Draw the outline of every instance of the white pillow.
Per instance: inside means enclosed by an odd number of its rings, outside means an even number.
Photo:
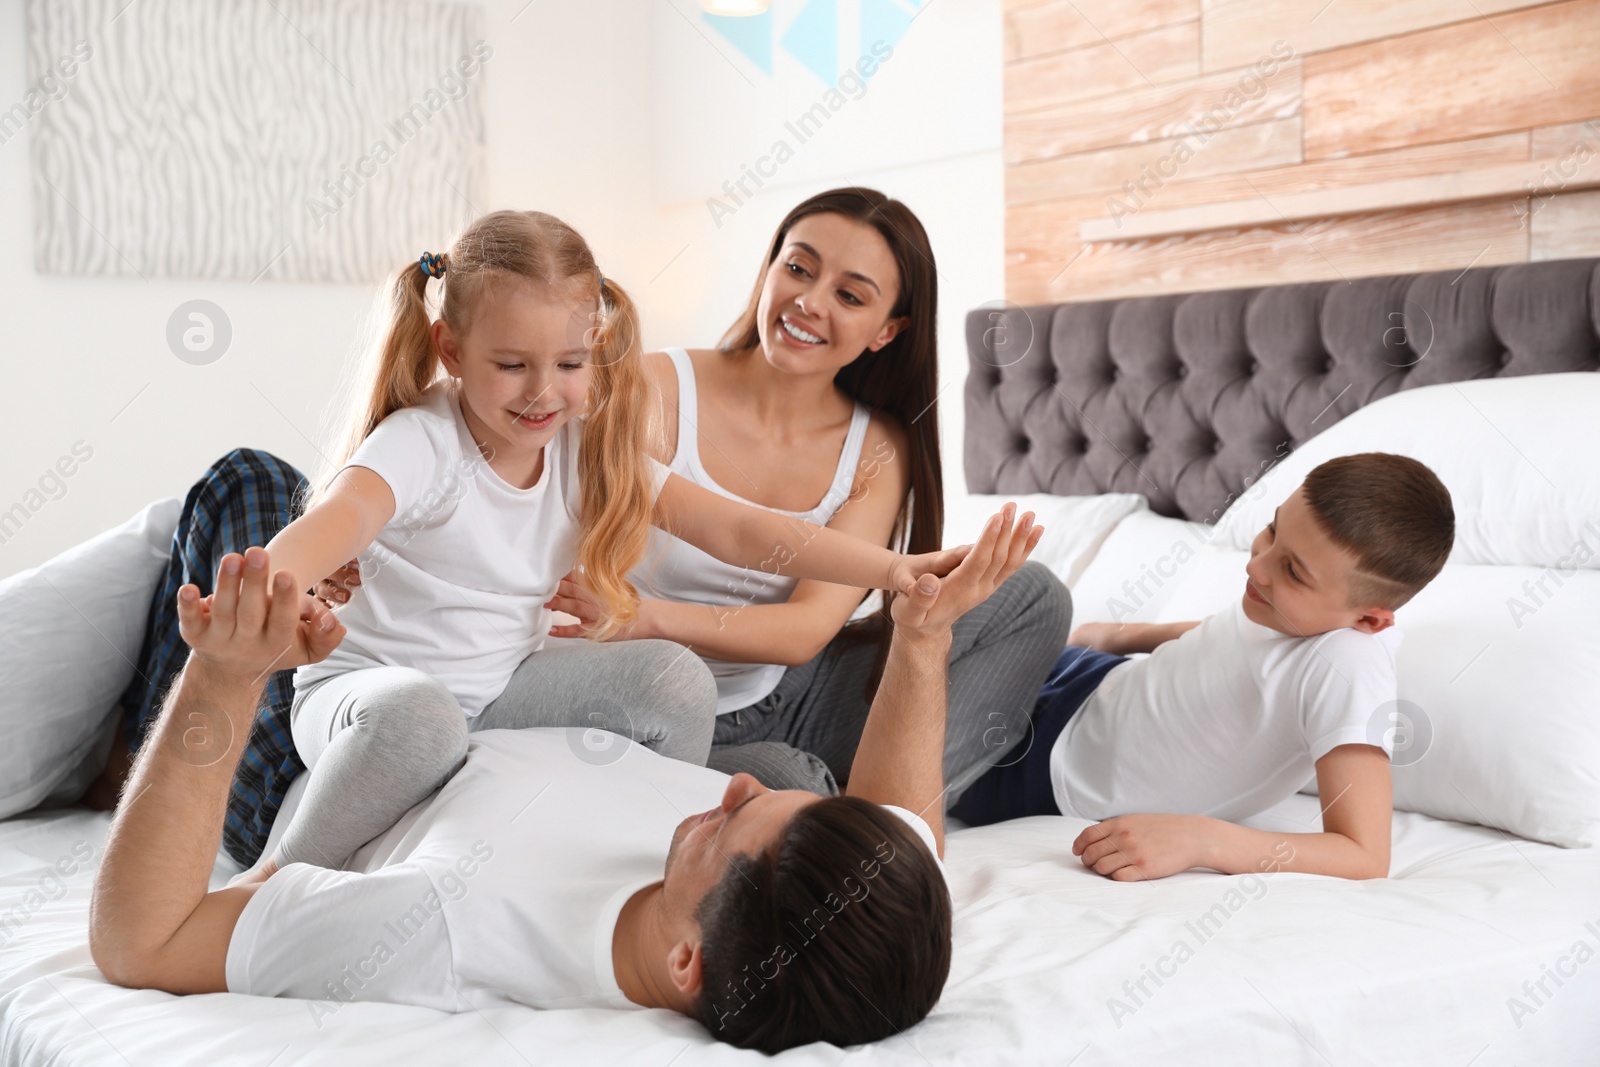
[[[67,551],[41,565],[0,581],[0,782],[0,819],[31,809],[69,784],[81,784],[87,760],[101,747],[117,699],[132,679],[143,641],[152,595],[162,575],[182,504],[173,498],[154,502],[125,523]]]
[[[1234,503],[1217,523],[1217,544],[1245,550],[1279,505],[1317,464],[1338,456],[1374,451],[1404,454],[1428,465],[1451,492],[1458,527],[1450,563],[1600,568],[1600,475],[1594,467],[1600,444],[1600,372],[1572,372],[1448,383],[1400,391],[1357,410],[1292,452]]]
[[[1069,583],[1073,594],[1073,626],[1089,622],[1151,622],[1192,573],[1197,555],[1214,537],[1214,527],[1191,521],[1166,517],[1145,509],[1130,514],[1114,527],[1075,581]]]
[[[1500,827],[1524,837],[1570,847],[1600,846],[1600,626],[1600,573],[1583,569],[1563,579],[1533,610],[1527,588],[1549,573],[1541,568],[1451,566],[1401,610],[1406,638],[1399,652],[1401,700],[1414,702],[1416,709],[1400,709],[1432,730],[1431,746],[1394,771],[1397,805],[1445,818]]]
[[[1524,837],[1573,848],[1600,845],[1600,626],[1600,572],[1449,564],[1431,584],[1395,614],[1404,638],[1397,654],[1399,707],[1374,709],[1374,730],[1407,729],[1393,761],[1394,807],[1436,817],[1496,827]],[[1248,552],[1209,546],[1189,562],[1183,582],[1165,599],[1155,621],[1198,619],[1222,609],[1241,596]]]
[[[1036,513],[1036,522],[1046,529],[1031,559],[1044,563],[1069,587],[1076,582],[1110,532],[1127,516],[1148,509],[1147,499],[1139,494],[1120,493],[1085,496],[1057,496],[1049,494],[1001,495],[969,495],[947,502],[943,543],[948,546],[975,542],[985,522],[1010,500],[1018,505],[1018,515],[1031,511]]]

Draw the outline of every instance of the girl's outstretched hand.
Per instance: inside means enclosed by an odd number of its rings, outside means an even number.
[[[956,619],[981,603],[1022,566],[1042,538],[1043,528],[1033,524],[1034,512],[1026,513],[1017,521],[1015,504],[1009,503],[987,522],[976,544],[959,550],[964,554],[958,565],[941,578],[929,571],[898,588],[903,595],[895,597],[891,607],[891,615],[897,627],[913,630],[947,629]]]
[[[951,548],[914,555],[899,555],[892,567],[889,579],[889,588],[895,591],[906,591],[914,580],[924,574],[931,574],[937,577],[942,577],[952,572],[962,561],[974,546],[962,545]]]
[[[352,559],[331,575],[319,582],[316,588],[316,597],[330,608],[349,602],[354,594],[354,590],[361,585],[360,568],[358,559]]]

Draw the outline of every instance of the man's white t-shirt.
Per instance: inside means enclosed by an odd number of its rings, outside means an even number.
[[[225,974],[229,992],[333,1001],[380,1000],[460,1012],[506,1001],[537,1007],[630,1007],[614,976],[611,941],[622,906],[636,891],[661,878],[674,830],[684,818],[719,805],[730,776],[657,754],[617,737],[601,750],[586,745],[590,730],[487,730],[472,735],[465,767],[434,795],[412,809],[395,827],[354,855],[346,872],[290,863],[263,884],[243,910],[229,942]],[[934,839],[926,823],[905,809],[888,807],[907,822],[935,856]]]
[[[430,386],[420,404],[392,413],[365,439],[345,465],[372,469],[391,487],[396,513],[360,557],[361,592],[336,611],[347,632],[339,647],[322,662],[298,668],[294,679],[297,691],[334,675],[376,666],[404,666],[421,670],[447,686],[469,718],[478,714],[501,693],[519,663],[544,644],[553,613],[544,607],[575,563],[581,511],[578,465],[582,420],[570,419],[546,446],[542,474],[533,486],[521,490],[502,479],[483,458],[466,425],[455,387],[448,381]],[[651,459],[658,494],[667,468]]]
[[[1372,729],[1373,720],[1397,699],[1395,652],[1403,638],[1395,626],[1371,635],[1345,627],[1307,638],[1289,636],[1249,620],[1240,601],[1151,653],[1112,668],[1059,735],[1051,752],[1051,776],[1056,801],[1063,814],[1097,820],[1133,813],[1192,814],[1239,822],[1296,793],[1313,775],[1315,762],[1340,744],[1378,744],[1389,754],[1393,743],[1385,731]]]

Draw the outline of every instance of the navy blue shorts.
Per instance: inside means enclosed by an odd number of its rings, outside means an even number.
[[[1070,719],[1112,668],[1126,661],[1125,657],[1069,644],[1058,659],[1035,704],[1029,733],[1022,743],[1003,757],[1006,762],[990,769],[965,791],[949,813],[972,827],[1036,815],[1061,815],[1054,796],[1050,773],[1050,757],[1055,744]]]

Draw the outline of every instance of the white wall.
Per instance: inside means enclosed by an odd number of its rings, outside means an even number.
[[[49,468],[81,439],[93,454],[67,481],[64,495],[46,501],[0,548],[0,577],[29,567],[127,517],[158,495],[181,495],[210,462],[233,446],[266,448],[311,473],[326,442],[326,404],[362,341],[376,287],[39,276],[32,267],[32,195],[26,133],[0,148],[0,314],[6,327],[0,414],[0,513],[27,499]],[[649,201],[648,168],[639,165],[637,146],[649,144],[649,110],[644,107],[649,65],[647,1],[496,0],[486,4],[486,39],[495,52],[484,68],[488,150],[484,202],[473,207],[537,206],[568,219],[609,255],[626,259],[640,242]],[[199,367],[180,362],[166,346],[167,318],[181,302],[205,298],[221,306],[232,323],[232,345],[218,362]],[[22,99],[26,86],[23,0],[0,0],[0,110]]]
[[[491,0],[485,37],[495,51],[484,72],[488,151],[484,201],[474,208],[535,207],[560,215],[587,235],[604,269],[635,291],[644,310],[647,345],[713,343],[743,305],[775,223],[797,200],[835,184],[868,183],[904,200],[920,214],[933,242],[941,277],[941,403],[949,491],[960,492],[960,419],[965,311],[1003,295],[999,0],[927,3],[859,99],[849,101],[751,198],[718,222],[705,203],[793,117],[821,99],[828,87],[778,49],[770,78],[712,33],[703,34],[691,0]],[[180,494],[221,452],[243,445],[270,450],[310,472],[327,444],[328,402],[362,340],[376,290],[365,287],[94,279],[36,275],[32,267],[32,193],[25,133],[0,147],[0,313],[7,328],[0,419],[0,512],[27,499],[45,473],[80,440],[94,453],[0,548],[0,577],[27,568],[121,520],[155,497]],[[166,347],[166,320],[178,304],[196,297],[218,303],[233,324],[232,346],[220,361],[201,367],[179,362]],[[0,0],[0,110],[21,99],[26,87],[22,0]],[[857,0],[839,0],[841,54],[848,64],[858,53]],[[773,17],[781,32],[802,0],[774,0]]]
[[[654,195],[653,259],[641,264],[647,338],[653,343],[711,346],[743,308],[776,225],[792,205],[817,192],[846,183],[873,186],[907,203],[922,219],[933,246],[940,279],[940,414],[948,497],[965,494],[961,465],[962,386],[966,373],[964,321],[967,310],[1003,298],[1003,171],[1001,159],[1001,22],[998,0],[925,1],[887,60],[803,144],[794,132],[797,117],[825,99],[829,86],[778,47],[769,76],[715,34],[699,32],[693,0],[664,0],[653,12]],[[838,0],[840,74],[877,44],[860,33],[861,0]],[[780,37],[803,8],[806,0],[773,0],[774,35]],[[772,148],[781,140],[793,153],[781,164]],[[743,177],[751,198],[725,189]],[[916,0],[879,0],[901,5],[908,14],[916,10]]]

